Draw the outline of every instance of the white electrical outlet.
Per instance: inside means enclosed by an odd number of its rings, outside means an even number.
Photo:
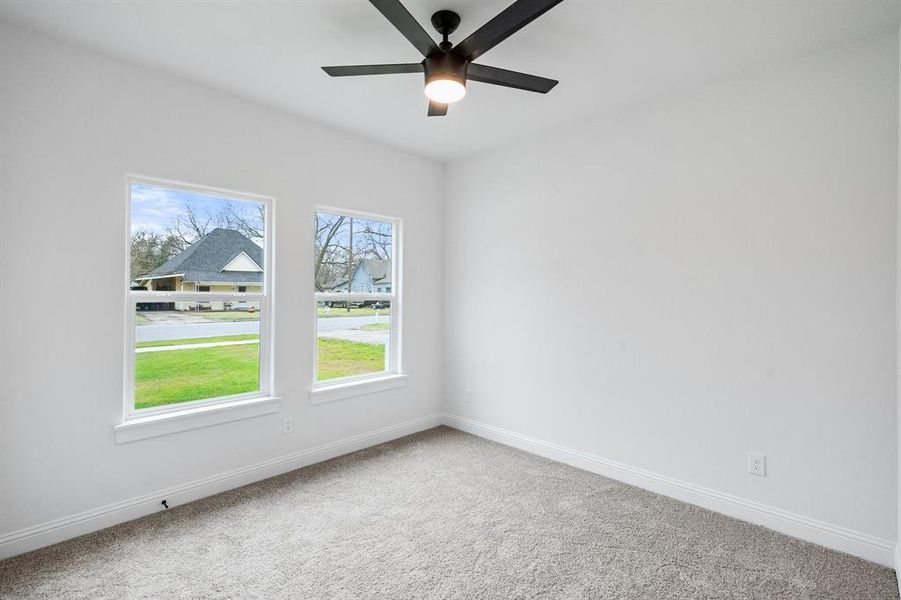
[[[285,418],[283,422],[283,433],[288,434],[294,431],[293,420],[290,418]]]
[[[464,401],[467,405],[472,403],[472,390],[468,388],[465,391],[465,397]]]
[[[764,477],[766,476],[766,457],[764,454],[749,452],[748,457],[748,472],[753,475]]]

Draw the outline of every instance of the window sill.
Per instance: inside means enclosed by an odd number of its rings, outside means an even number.
[[[358,396],[365,395],[405,386],[407,376],[402,374],[395,374],[373,379],[339,383],[314,387],[310,392],[311,404],[315,405]]]
[[[235,421],[277,412],[279,411],[281,398],[264,396],[220,404],[188,408],[174,412],[130,419],[114,427],[115,442],[119,444]]]

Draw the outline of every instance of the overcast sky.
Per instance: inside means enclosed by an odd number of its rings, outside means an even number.
[[[134,183],[131,189],[131,232],[142,229],[164,234],[176,220],[186,212],[186,206],[191,205],[201,223],[209,220],[213,229],[216,225],[218,215],[229,206],[252,217],[258,208],[256,203],[238,200],[232,200],[195,192],[163,188],[145,184]]]

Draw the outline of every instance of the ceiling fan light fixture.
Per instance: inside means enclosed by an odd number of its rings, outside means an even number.
[[[434,102],[442,104],[448,104],[458,101],[466,95],[466,61],[450,53],[437,53],[429,56],[423,62],[425,77],[425,95]]]
[[[465,85],[454,79],[439,79],[437,78],[426,84],[424,91],[426,96],[432,101],[443,104],[448,104],[456,102],[462,99],[466,93]]]
[[[368,0],[425,58],[419,63],[367,64],[321,67],[329,76],[336,77],[421,73],[425,74],[425,94],[429,99],[427,116],[446,116],[449,105],[465,97],[468,80],[543,94],[549,92],[559,82],[555,80],[472,62],[564,0],[517,0],[457,44],[450,43],[449,36],[457,30],[461,20],[459,14],[451,10],[438,10],[431,17],[431,24],[443,39],[438,44],[404,6],[401,0]]]

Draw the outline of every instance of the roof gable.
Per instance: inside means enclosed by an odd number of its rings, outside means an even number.
[[[357,270],[362,268],[371,278],[373,282],[383,283],[387,281],[390,282],[390,260],[386,259],[362,259],[357,267]]]
[[[220,271],[237,272],[262,272],[263,270],[243,249],[239,254],[230,260]]]

